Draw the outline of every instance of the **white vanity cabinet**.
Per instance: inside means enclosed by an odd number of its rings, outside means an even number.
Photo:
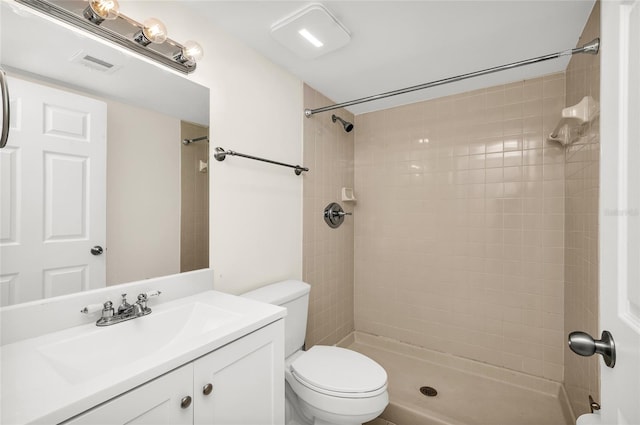
[[[284,341],[283,320],[277,321],[159,377],[106,402],[63,423],[66,424],[150,424],[159,425],[164,424],[275,425],[284,423]]]
[[[186,425],[193,424],[193,411],[192,406],[185,409],[180,408],[181,401],[184,397],[189,396],[193,393],[193,365],[190,363],[185,366],[163,375],[126,393],[104,403],[64,423],[64,424],[83,425],[110,424],[116,425],[121,424],[129,424]]]
[[[274,324],[255,332],[251,335],[236,341],[194,361],[194,424],[249,425],[284,424],[284,337],[283,320],[279,320],[277,329]]]

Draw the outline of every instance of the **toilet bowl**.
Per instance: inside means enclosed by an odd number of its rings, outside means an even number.
[[[295,393],[300,404],[299,407],[307,424],[341,424],[346,425],[361,424],[378,416],[388,404],[387,377],[384,369],[368,357],[347,349],[329,346],[314,346],[308,351],[299,351],[285,361],[285,379],[291,391]]]
[[[285,320],[285,375],[286,425],[358,425],[371,420],[378,416],[388,404],[387,375],[385,371],[378,363],[359,353],[340,347],[315,345],[307,351],[302,350],[306,329],[306,323],[310,285],[299,281],[284,281],[249,292],[242,296],[288,308]]]

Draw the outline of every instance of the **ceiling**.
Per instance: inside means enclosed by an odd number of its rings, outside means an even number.
[[[544,1],[540,0],[482,1],[326,1],[322,2],[351,33],[351,42],[345,47],[312,60],[300,59],[270,36],[270,28],[273,23],[311,3],[307,1],[196,1],[182,3],[254,49],[336,102],[342,102],[561,51],[575,47],[595,0]],[[358,114],[489,86],[527,79],[565,70],[569,57],[553,60],[385,99],[349,107],[353,113]],[[581,45],[591,40],[580,40]]]

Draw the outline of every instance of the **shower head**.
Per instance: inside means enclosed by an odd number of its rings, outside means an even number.
[[[346,121],[339,117],[334,114],[333,116],[332,114],[332,120],[335,124],[336,120],[337,120],[341,122],[346,132],[349,132],[353,130],[354,126],[352,123]]]

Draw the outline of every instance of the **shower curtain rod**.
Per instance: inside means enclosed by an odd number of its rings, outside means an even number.
[[[441,85],[459,81],[474,77],[485,75],[500,71],[537,63],[569,55],[581,53],[585,53],[594,55],[598,54],[600,39],[596,38],[590,42],[580,47],[538,57],[469,73],[412,86],[371,96],[314,109],[305,109],[305,116],[308,118],[317,113],[324,112],[350,106],[394,96]]]

